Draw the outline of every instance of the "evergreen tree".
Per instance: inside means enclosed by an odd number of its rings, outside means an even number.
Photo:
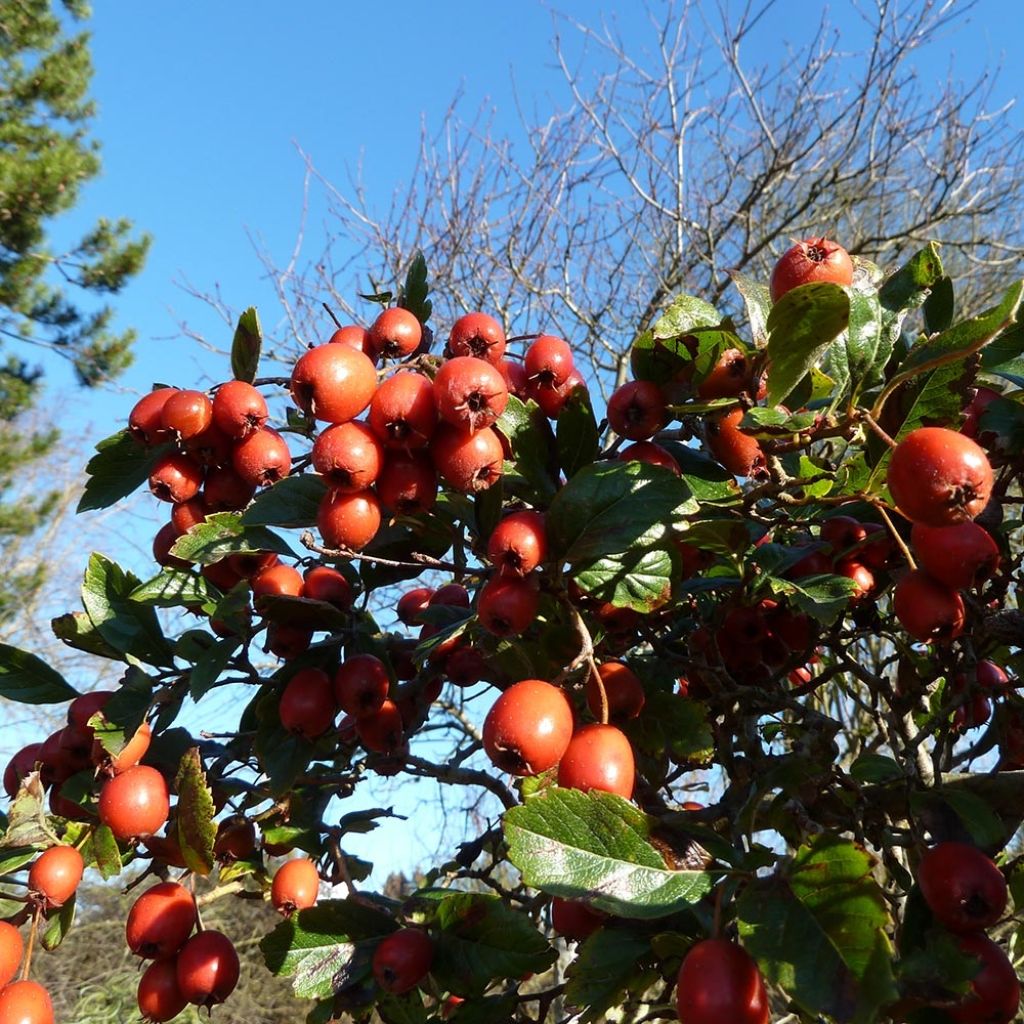
[[[22,419],[39,398],[43,372],[25,357],[27,346],[46,348],[71,362],[78,382],[90,388],[115,377],[130,364],[135,331],[111,331],[112,308],[93,297],[117,292],[141,269],[149,243],[148,237],[132,238],[130,221],[101,219],[66,252],[53,249],[47,234],[53,219],[77,204],[82,187],[100,172],[99,145],[88,135],[95,109],[88,95],[92,72],[88,33],[65,31],[90,15],[88,5],[78,0],[0,0],[0,345],[0,533],[0,555],[7,566],[12,547],[32,535],[53,510],[55,494],[24,495],[16,484],[26,465],[47,457],[56,442],[58,431],[26,430]],[[44,578],[41,565],[30,570],[0,577],[0,623],[9,618]]]

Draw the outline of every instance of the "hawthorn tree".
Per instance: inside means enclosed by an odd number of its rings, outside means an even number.
[[[888,272],[820,237],[787,251],[769,282],[734,274],[746,328],[702,298],[681,293],[637,330],[626,381],[596,413],[569,343],[548,333],[509,340],[496,317],[474,312],[430,332],[434,299],[422,259],[368,327],[349,323],[303,354],[286,377],[258,377],[262,331],[252,308],[237,322],[230,378],[209,392],[163,386],[143,398],[92,459],[80,512],[111,506],[145,483],[171,514],[153,542],[158,571],[144,581],[97,552],[84,573],[81,610],[53,621],[57,636],[122,674],[116,688],[80,694],[31,651],[0,647],[0,693],[27,703],[69,703],[66,727],[14,756],[4,779],[11,801],[0,840],[0,1008],[32,1024],[54,1019],[31,964],[75,928],[75,891],[86,869],[134,876],[125,942],[145,963],[138,1003],[149,1020],[171,1020],[188,1005],[231,1004],[243,936],[213,926],[212,909],[226,899],[267,900],[283,917],[258,943],[267,970],[289,979],[310,1021],[549,1020],[814,1021],[1010,1022],[1018,1011],[1014,904],[1020,897],[1020,861],[1011,842],[1023,818],[1024,704],[1016,694],[1022,634],[1016,599],[1022,437],[1020,280],[979,316],[958,321],[938,248],[931,244]],[[482,827],[409,887],[364,888],[369,866],[350,851],[388,810],[346,811],[346,800],[376,777],[420,776],[483,795]],[[238,725],[226,734],[188,731],[181,714],[218,691],[238,694]],[[388,613],[371,613],[374,594],[392,586],[403,594]]]

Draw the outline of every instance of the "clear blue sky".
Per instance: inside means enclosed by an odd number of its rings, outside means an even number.
[[[175,285],[186,278],[201,291],[217,289],[237,309],[255,302],[268,322],[278,315],[246,232],[259,234],[282,263],[294,242],[301,206],[302,164],[296,145],[308,152],[328,178],[340,179],[361,159],[372,200],[385,205],[393,190],[402,188],[414,164],[422,120],[436,126],[456,91],[463,88],[467,112],[487,100],[495,107],[497,130],[517,133],[513,83],[527,108],[567,102],[553,58],[551,13],[535,0],[488,4],[466,0],[358,4],[347,2],[184,2],[165,4],[103,1],[93,17],[94,96],[100,109],[93,134],[102,142],[104,171],[59,229],[71,234],[100,216],[128,216],[155,237],[147,269],[117,300],[118,324],[139,329],[137,364],[123,383],[139,393],[157,379],[187,386],[210,361],[177,332],[179,320],[227,342],[226,334],[210,311]],[[1001,62],[1007,26],[1016,23],[1017,5],[1007,0],[982,0],[970,21],[920,57],[923,80],[938,83],[952,66],[956,77],[968,78]],[[63,366],[50,370],[51,394],[64,402],[62,423],[92,442],[119,427],[134,400],[130,394],[74,394]],[[806,0],[780,0],[762,26],[758,41],[768,62],[780,61],[787,41],[814,29]],[[630,0],[603,4],[574,0],[558,7],[593,25],[602,10],[612,13],[626,41],[650,40],[641,4]],[[859,45],[861,28],[851,5],[838,3],[834,12],[848,46]],[[408,867],[428,850],[409,842],[407,829],[390,837]],[[1011,63],[997,95],[1009,100],[1024,86],[1019,69]]]

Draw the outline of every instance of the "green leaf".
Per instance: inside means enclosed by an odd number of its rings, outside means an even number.
[[[893,339],[882,331],[882,308],[876,293],[852,290],[849,296],[850,306],[848,328],[846,334],[835,348],[844,351],[854,399],[859,392],[882,380],[885,367],[893,350]]]
[[[999,305],[975,317],[965,320],[943,332],[913,347],[899,367],[899,376],[910,374],[936,359],[954,359],[959,356],[966,357],[994,339],[1005,330],[1016,322],[1021,301],[1024,296],[1024,281],[1018,282],[1008,289]]]
[[[668,551],[657,549],[628,551],[621,555],[603,557],[589,563],[581,563],[574,566],[573,578],[583,591],[600,601],[609,603],[620,608],[629,608],[642,613],[653,611],[670,600],[673,569],[673,560]]]
[[[821,834],[799,849],[792,861],[767,878],[756,878],[742,893],[736,905],[741,938],[745,949],[757,959],[767,978],[812,1016],[822,1014],[839,1021],[867,1022],[877,1020],[877,1010],[897,996],[892,970],[892,952],[885,932],[891,925],[885,899],[872,874],[872,860],[861,847],[833,835]]]
[[[627,801],[611,794],[551,788],[522,806],[511,808],[503,817],[509,860],[522,872],[524,883],[551,894],[584,901],[598,909],[627,918],[649,919],[665,916],[696,902],[710,891],[714,875],[701,871],[668,869],[660,852],[649,842],[655,822]]]
[[[90,556],[82,587],[82,602],[91,622],[105,640],[115,649],[149,664],[168,666],[172,663],[172,650],[162,631],[154,609],[132,601],[130,595],[141,584],[139,579],[102,555],[94,553]]]
[[[117,755],[123,748],[127,739],[133,736],[142,723],[152,703],[154,682],[151,678],[135,666],[129,666],[118,688],[103,706],[102,710],[91,717],[88,724],[107,753]]]
[[[176,540],[171,553],[177,557],[205,565],[214,563],[235,552],[272,552],[290,557],[296,557],[287,543],[276,534],[262,526],[248,526],[243,522],[241,514],[236,512],[221,512],[209,515],[204,522],[195,526]]]
[[[698,508],[685,483],[668,470],[636,461],[616,461],[591,465],[577,473],[556,495],[547,513],[546,522],[549,543],[556,558],[573,564],[590,562],[636,549],[654,547],[666,537],[669,525]]]
[[[557,452],[559,464],[568,479],[581,469],[594,461],[600,450],[598,429],[588,390],[578,387],[571,394],[559,414],[556,425]]]
[[[175,789],[178,795],[176,821],[179,844],[187,867],[198,875],[207,876],[212,872],[214,865],[213,847],[216,834],[215,812],[212,794],[206,780],[198,748],[192,746],[182,758],[175,782]]]
[[[285,730],[281,723],[278,709],[280,694],[268,692],[261,696],[257,708],[257,731],[254,743],[255,750],[267,775],[271,793],[275,796],[281,796],[289,791],[298,775],[308,766],[313,754],[313,746],[309,741]]]
[[[830,625],[840,617],[848,607],[850,598],[857,588],[854,581],[845,576],[825,575],[803,577],[797,582],[772,577],[767,581],[773,593],[787,596],[803,612],[813,617],[825,625]]]
[[[982,355],[981,367],[986,373],[1001,377],[1024,389],[1024,325],[1018,324],[1004,332],[983,350]]]
[[[705,704],[670,692],[657,691],[648,695],[640,715],[626,723],[624,729],[634,747],[653,756],[666,752],[678,763],[707,763],[715,747]]]
[[[155,464],[172,449],[167,444],[152,448],[144,446],[135,441],[125,428],[96,444],[96,454],[89,461],[86,467],[87,481],[77,507],[78,513],[110,507],[125,498],[147,481]]]
[[[329,603],[317,600],[289,595],[265,595],[256,599],[256,611],[268,621],[281,624],[303,626],[318,631],[335,631],[346,628],[352,617]]]
[[[216,600],[210,585],[203,576],[179,569],[164,569],[159,574],[135,588],[129,595],[130,600],[140,604],[158,607],[183,607],[208,605],[211,610]]]
[[[426,324],[430,317],[432,310],[432,304],[429,298],[429,289],[427,264],[421,252],[417,252],[407,272],[405,284],[401,291],[398,301],[398,305],[412,312],[422,324]]]
[[[651,328],[651,333],[656,340],[661,340],[678,337],[697,328],[718,326],[723,319],[713,305],[698,297],[686,294],[675,297],[670,304],[657,318]]]
[[[189,675],[189,694],[197,702],[211,689],[218,680],[229,662],[233,653],[241,646],[241,641],[236,637],[226,637],[215,642],[196,660]]]
[[[670,382],[693,362],[693,331],[705,328],[718,328],[723,318],[712,305],[696,297],[683,295],[676,298],[650,329],[646,330],[634,340],[630,353],[632,375],[635,379],[651,381],[663,385]]]
[[[491,982],[545,971],[556,960],[556,954],[544,936],[538,932],[527,917],[504,906],[496,895],[479,893],[453,892],[442,899],[436,909],[435,923],[439,929],[436,936],[434,961],[431,972],[443,988],[468,995],[481,995]]]
[[[298,998],[327,998],[369,976],[372,953],[379,939],[396,930],[395,922],[388,915],[350,899],[321,901],[317,906],[295,913],[259,942],[268,969],[275,975],[293,977],[293,989]]]
[[[510,394],[507,406],[494,426],[507,439],[512,450],[513,459],[505,463],[504,482],[506,489],[521,483],[529,495],[536,495],[546,499],[555,493],[558,477],[556,443],[549,421],[540,408],[532,399],[525,403]]]
[[[717,501],[735,498],[739,491],[735,477],[718,462],[700,450],[675,441],[658,442],[668,450],[680,467],[682,478],[698,502]]]
[[[73,894],[59,909],[48,918],[45,930],[42,936],[41,943],[46,952],[52,952],[60,946],[71,927],[75,918],[76,902],[76,895]]]
[[[606,1011],[620,1005],[628,993],[642,993],[656,981],[658,976],[652,965],[652,952],[649,939],[620,930],[601,928],[587,938],[579,948],[576,956],[566,971],[566,1000],[571,1006],[582,1008],[584,1012],[579,1018],[582,1023],[604,1020]]]
[[[952,279],[949,275],[942,275],[934,284],[923,305],[923,312],[926,332],[932,334],[947,330],[953,322],[955,310],[955,297]]]
[[[242,515],[242,523],[246,526],[274,526],[299,529],[315,527],[320,503],[328,491],[321,477],[307,473],[288,476],[258,494]]]
[[[0,849],[16,849],[20,847],[45,847],[57,844],[58,840],[48,824],[44,803],[45,795],[38,772],[31,772],[22,781],[22,785],[10,805],[6,830],[0,838]]]
[[[943,271],[938,245],[933,242],[915,254],[901,267],[887,278],[879,290],[879,298],[883,307],[887,312],[886,320],[890,330],[894,332],[893,337],[898,337],[901,323],[907,312],[921,306],[926,300],[931,289],[942,279]]]
[[[122,869],[122,862],[119,847],[111,829],[106,825],[101,824],[95,828],[83,853],[87,862],[94,862],[104,881],[119,875]]]
[[[0,877],[11,874],[27,864],[31,863],[37,857],[37,851],[31,847],[21,849],[0,849]]]
[[[250,383],[256,378],[262,343],[262,331],[256,307],[249,307],[240,316],[234,333],[230,357],[232,374],[234,379]]]
[[[6,644],[0,644],[0,696],[18,703],[38,705],[62,703],[77,697],[77,691],[68,684],[62,675],[37,656]]]
[[[769,340],[767,348],[769,361],[767,405],[781,404],[847,326],[850,318],[850,295],[840,286],[832,283],[816,282],[797,287],[786,293],[773,307],[768,319]]]
[[[93,625],[88,615],[83,612],[74,612],[55,617],[51,621],[51,627],[55,637],[74,649],[97,656],[119,661],[123,658],[122,654],[107,643],[99,632]]]
[[[857,758],[850,767],[849,774],[858,781],[864,783],[882,783],[903,777],[903,772],[899,765],[893,758],[883,755],[866,753]]]
[[[755,279],[733,270],[730,275],[734,284],[744,300],[751,335],[757,348],[762,348],[767,344],[769,335],[767,323],[772,306],[769,288]]]

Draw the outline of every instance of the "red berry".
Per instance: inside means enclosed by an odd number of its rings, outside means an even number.
[[[856,589],[850,598],[851,604],[856,604],[873,594],[876,588],[875,578],[868,568],[851,558],[840,560],[835,567],[835,574],[846,577],[854,582]]]
[[[913,522],[935,527],[947,526],[972,520],[983,510],[990,497],[993,481],[993,471],[985,452],[975,442],[958,432],[939,427],[921,427],[907,435],[893,451],[888,470],[888,484],[891,495],[900,512]]]
[[[152,730],[148,722],[144,721],[117,754],[108,754],[98,739],[93,742],[92,759],[97,766],[102,766],[106,773],[120,774],[137,765],[146,754],[151,744]]]
[[[257,483],[248,481],[231,467],[213,467],[207,473],[203,488],[203,502],[207,513],[222,511],[238,511],[244,509],[255,494]],[[265,438],[262,443],[266,448],[264,454],[273,454],[285,460],[285,467],[283,475],[287,475],[290,459],[283,441],[279,445],[270,438]],[[261,472],[265,473],[269,482],[274,482],[274,468],[265,466],[261,469],[253,469],[258,479]],[[259,455],[251,451],[249,455]]]
[[[397,359],[412,355],[420,345],[422,338],[422,327],[416,316],[408,310],[400,307],[391,307],[380,314],[369,329],[369,341],[374,351],[385,358]]]
[[[0,920],[0,991],[6,986],[16,974],[24,952],[24,941],[19,930],[7,922]]]
[[[750,392],[753,386],[751,366],[746,353],[734,347],[723,352],[716,363],[699,384],[697,390],[698,396],[703,399],[734,397],[745,391]]]
[[[375,712],[384,704],[390,689],[390,678],[384,663],[372,654],[358,654],[349,657],[339,666],[334,677],[334,695],[337,703],[343,711],[358,718]]]
[[[838,515],[828,519],[822,524],[820,532],[821,540],[830,545],[834,556],[846,555],[850,549],[864,541],[868,535],[865,526],[850,516]]]
[[[317,525],[325,545],[332,549],[360,551],[372,541],[381,524],[381,509],[376,495],[369,490],[354,493],[330,492],[321,500],[317,517]]]
[[[376,483],[376,493],[382,504],[398,515],[412,515],[429,510],[435,503],[438,490],[437,474],[429,457],[423,452],[406,453],[390,450],[385,457],[381,471]]]
[[[169,396],[162,409],[162,423],[166,431],[182,440],[187,440],[203,433],[211,425],[213,414],[213,406],[211,400],[203,392],[192,390],[180,390]]]
[[[429,599],[429,606],[434,607],[455,607],[468,609],[471,603],[468,591],[461,584],[451,583],[442,586],[435,591]]]
[[[497,434],[489,426],[470,435],[450,425],[444,424],[438,428],[431,445],[431,453],[438,472],[453,489],[462,493],[476,493],[492,486],[502,475],[504,459],[504,450]]]
[[[312,450],[312,461],[314,469],[320,474],[331,489],[347,492],[353,492],[366,489],[374,483],[380,473],[384,459],[383,446],[371,429],[361,422],[350,422],[330,426],[317,437]]]
[[[16,797],[22,781],[34,768],[35,764],[41,759],[40,754],[43,744],[39,743],[32,743],[22,748],[12,757],[5,770],[3,778],[4,788],[8,796],[12,801]]]
[[[607,704],[608,720],[615,724],[619,724],[640,714],[645,702],[645,694],[641,681],[631,669],[621,662],[614,661],[598,664],[596,677],[593,673],[588,679],[586,687],[587,704],[592,714],[599,719],[601,714],[601,694],[599,681],[603,688]]]
[[[292,372],[291,391],[294,402],[302,410],[313,415],[315,419],[332,423],[343,423],[353,419],[369,405],[377,386],[376,370],[371,360],[351,346],[324,344],[310,349],[299,358]]]
[[[328,340],[328,343],[347,345],[359,351],[375,362],[377,358],[368,330],[358,325],[345,325],[334,332]]]
[[[503,359],[497,365],[506,383],[507,388],[510,394],[514,395],[524,401],[529,397],[530,385],[525,369],[522,364],[510,359]]]
[[[170,1021],[186,1008],[188,1001],[181,992],[177,980],[177,963],[175,958],[170,957],[156,961],[150,965],[140,978],[137,991],[137,1003],[145,1021],[160,1024]]]
[[[862,526],[866,533],[868,540],[857,552],[858,559],[865,565],[875,571],[887,569],[895,551],[895,546],[887,528],[880,524],[866,523]]]
[[[0,991],[0,1020],[5,1024],[54,1024],[54,1018],[52,1004],[48,991],[41,985],[33,981],[23,980],[8,985]]]
[[[727,469],[736,476],[763,479],[767,477],[767,466],[763,450],[756,439],[740,431],[739,425],[745,415],[741,407],[725,413],[714,413],[708,416],[705,422],[705,440],[711,454]]]
[[[375,979],[383,990],[400,995],[411,990],[428,974],[433,961],[434,949],[432,940],[420,929],[406,928],[393,933],[382,940],[375,950],[372,962],[372,968]]]
[[[911,541],[920,566],[941,583],[953,589],[970,589],[981,585],[995,573],[1000,563],[999,550],[991,534],[972,521],[949,526],[935,528],[917,522],[912,526]]]
[[[212,416],[214,424],[228,437],[237,441],[264,427],[269,414],[266,401],[260,391],[251,384],[236,379],[223,384],[217,389],[212,404]]]
[[[773,302],[777,302],[785,293],[798,286],[814,282],[829,282],[845,286],[851,285],[853,277],[853,264],[847,251],[835,242],[822,237],[798,241],[779,259],[773,271],[770,284],[770,293]]]
[[[340,610],[345,611],[351,607],[353,598],[351,586],[345,576],[337,570],[324,566],[316,566],[305,571],[301,593],[302,597],[331,604]]]
[[[474,312],[461,317],[452,326],[448,343],[449,350],[453,356],[472,356],[496,365],[502,361],[506,347],[506,336],[501,324],[491,316],[480,312]]]
[[[485,719],[483,731],[484,748],[492,762],[500,769],[519,776],[533,775],[547,770],[559,762],[572,736],[573,716],[571,707],[563,691],[542,680],[525,680],[514,684],[500,695]]]
[[[152,446],[171,440],[170,432],[163,426],[163,406],[179,390],[175,388],[160,388],[146,395],[136,403],[129,416],[129,432],[136,441],[147,446]]]
[[[382,383],[373,396],[368,417],[370,427],[386,448],[410,451],[425,448],[434,434],[438,420],[433,383],[422,375],[414,372],[399,372]]]
[[[320,882],[319,873],[314,863],[307,857],[300,857],[288,861],[277,870],[272,881],[271,894],[271,902],[275,910],[288,917],[293,913],[314,906],[318,898]]]
[[[203,468],[187,455],[173,453],[164,456],[154,466],[149,477],[149,486],[152,493],[160,500],[175,503],[187,501],[195,496],[203,482]]]
[[[469,356],[459,356],[445,362],[434,377],[435,403],[441,419],[464,431],[475,432],[495,422],[504,410],[508,401],[508,389],[500,372],[489,362]]]
[[[205,522],[207,511],[203,497],[201,495],[184,502],[172,506],[171,523],[178,536],[183,535],[195,526]]]
[[[224,1002],[237,985],[240,971],[239,959],[232,942],[221,932],[207,930],[199,933],[187,941],[177,956],[177,981],[180,992],[189,1002],[201,1006],[210,1006]]]
[[[307,668],[299,671],[288,681],[282,693],[279,708],[280,721],[286,730],[311,740],[321,735],[332,726],[337,710],[330,678],[321,669]]]
[[[288,661],[292,660],[308,650],[312,639],[312,629],[306,627],[281,623],[270,623],[267,634],[267,650],[279,658]]]
[[[677,476],[681,475],[680,467],[672,455],[664,448],[651,441],[638,441],[620,451],[617,457],[621,462],[637,461],[661,467],[668,470]]]
[[[669,417],[664,394],[655,383],[644,381],[630,381],[619,387],[609,398],[607,410],[609,424],[614,432],[629,440],[639,441],[648,439],[665,426]]]
[[[1017,1017],[1020,998],[1020,984],[1013,966],[1002,949],[983,934],[961,935],[958,943],[961,951],[980,960],[980,968],[971,981],[971,990],[959,1005],[946,1011],[956,1024],[1008,1024]]]
[[[632,796],[635,780],[635,762],[632,748],[626,736],[617,727],[601,724],[590,724],[582,727],[573,735],[559,763],[558,772],[558,786],[586,791],[598,790],[616,794],[628,800]]]
[[[261,586],[260,594],[292,594],[296,585],[291,574],[291,567],[281,565],[278,555],[272,552],[258,551],[235,552],[227,557],[227,565],[237,578],[253,582],[258,578],[266,576]],[[276,568],[285,569],[284,573],[279,574],[270,572]]]
[[[694,945],[686,955],[678,975],[676,992],[677,1010],[680,1024],[769,1024],[769,1003],[762,976],[754,960],[738,945],[725,939],[708,939]]]
[[[527,397],[537,402],[546,417],[553,420],[557,420],[562,410],[573,393],[578,389],[586,390],[586,384],[581,374],[573,367],[562,384],[555,386],[545,386],[535,379],[528,383]]]
[[[482,626],[495,636],[504,637],[519,635],[529,628],[536,616],[539,603],[539,591],[534,578],[520,578],[497,575],[488,580],[480,590],[477,608],[477,616]]]
[[[963,601],[958,593],[942,585],[920,570],[916,570],[905,575],[896,586],[893,595],[893,608],[900,625],[913,637],[921,642],[950,641],[962,633],[965,621],[965,610]]]
[[[253,432],[236,445],[232,458],[232,466],[236,474],[245,484],[254,488],[269,486],[288,476],[291,468],[291,455],[285,440],[274,430],[265,427]],[[212,508],[215,502],[207,491],[207,502]]]
[[[215,425],[211,423],[207,429],[185,441],[184,445],[188,454],[204,467],[224,466],[231,462],[234,442]]]
[[[573,355],[570,346],[562,339],[548,335],[541,335],[532,343],[527,351],[524,362],[527,377],[533,382],[541,387],[554,389],[563,384],[574,367]]]
[[[543,513],[535,510],[521,510],[507,515],[495,528],[487,542],[487,557],[504,575],[520,577],[527,575],[547,559],[547,544],[545,532],[545,518]]]
[[[387,699],[376,710],[357,718],[355,722],[356,733],[361,743],[367,750],[383,754],[392,754],[401,747],[404,737],[404,730],[401,712],[394,701]]]
[[[917,878],[921,893],[936,919],[946,928],[957,933],[980,931],[990,928],[1000,919],[1007,905],[1008,887],[1002,873],[990,858],[974,846],[958,842],[942,842],[926,852],[918,867]]]
[[[997,437],[989,431],[981,435],[980,421],[987,407],[994,401],[1003,397],[1001,393],[987,387],[979,387],[973,397],[964,410],[964,421],[959,431],[966,436],[979,442],[983,447],[991,448]]]
[[[598,929],[607,921],[607,915],[593,909],[581,902],[569,900],[553,896],[551,907],[552,929],[565,938],[581,942]]]
[[[101,789],[98,804],[99,819],[110,827],[116,838],[120,840],[149,836],[158,831],[167,821],[169,814],[169,795],[167,785],[162,775],[153,767],[138,765],[107,781]]]
[[[214,845],[214,855],[219,862],[228,864],[243,860],[247,860],[254,856],[256,849],[256,833],[254,824],[242,815],[232,815],[219,823]]]
[[[154,538],[152,549],[154,560],[163,567],[185,569],[190,568],[190,563],[185,560],[169,554],[171,550],[181,533],[172,522],[168,522],[160,528]]]
[[[153,886],[138,897],[130,909],[126,922],[126,939],[129,949],[136,955],[146,959],[151,959],[171,956],[179,950],[191,934],[196,921],[196,909],[193,895],[183,886],[175,882],[163,882]]]
[[[421,624],[420,614],[426,609],[434,592],[428,587],[418,587],[403,594],[399,599],[396,606],[396,615],[401,622],[406,625],[416,625]]]
[[[274,564],[264,569],[252,578],[252,589],[254,597],[269,596],[299,596],[302,590],[303,582],[301,574],[294,567],[283,564]]]

